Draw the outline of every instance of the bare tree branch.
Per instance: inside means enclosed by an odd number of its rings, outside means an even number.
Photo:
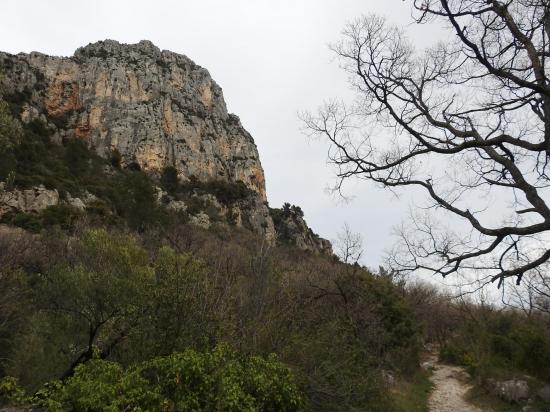
[[[550,4],[542,0],[520,0],[506,2],[494,0],[413,0],[416,23],[443,22],[456,39],[417,52],[403,30],[390,25],[382,18],[372,15],[358,19],[345,27],[342,40],[331,47],[347,72],[357,97],[353,106],[334,101],[325,104],[316,114],[305,113],[302,117],[308,131],[330,141],[329,160],[337,167],[338,191],[351,176],[369,180],[391,189],[420,188],[426,195],[428,211],[450,222],[444,227],[430,218],[411,220],[413,229],[401,233],[401,258],[393,260],[393,269],[400,271],[427,271],[445,276],[454,273],[476,273],[501,285],[508,278],[520,279],[550,261],[550,220],[548,162],[550,158],[550,80],[548,76],[550,49]]]

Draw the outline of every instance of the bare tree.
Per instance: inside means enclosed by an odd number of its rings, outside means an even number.
[[[550,142],[550,87],[548,75],[550,56],[550,3],[546,0],[414,0],[413,15],[417,23],[435,22],[445,25],[449,39],[417,53],[403,30],[390,25],[382,18],[371,15],[358,19],[347,26],[340,42],[332,47],[349,76],[357,98],[353,105],[336,102],[327,103],[315,114],[307,114],[302,117],[311,134],[327,137],[331,144],[328,159],[337,166],[338,190],[348,178],[357,177],[375,182],[389,189],[416,188],[427,198],[426,213],[413,218],[411,226],[401,231],[402,241],[392,265],[400,271],[422,270],[442,275],[477,273],[500,285],[509,277],[520,283],[523,275],[550,260],[550,210],[548,202]]]
[[[342,262],[349,264],[356,264],[361,259],[363,252],[363,242],[360,233],[354,233],[346,222],[342,229],[342,231],[337,234],[337,241],[335,242],[336,254]]]
[[[506,306],[521,310],[528,318],[534,314],[546,313],[550,314],[550,276],[548,273],[548,265],[544,265],[536,269],[529,271],[523,278],[521,285],[507,285],[502,291],[502,303]]]

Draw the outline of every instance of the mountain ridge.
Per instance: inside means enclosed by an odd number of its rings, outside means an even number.
[[[253,137],[245,130],[237,116],[227,111],[222,89],[211,77],[208,71],[184,55],[160,49],[147,39],[135,44],[125,44],[112,40],[104,40],[78,48],[71,57],[57,57],[35,52],[14,55],[0,52],[0,70],[3,74],[0,84],[5,100],[11,104],[13,113],[25,124],[40,120],[50,132],[48,138],[58,144],[74,140],[81,140],[91,149],[104,158],[117,157],[120,167],[141,170],[160,180],[169,171],[183,185],[208,185],[212,182],[221,182],[239,191],[236,185],[242,184],[255,195],[246,194],[246,200],[223,206],[213,197],[201,192],[185,200],[159,190],[158,201],[172,209],[185,210],[189,207],[185,202],[208,204],[207,209],[217,209],[217,213],[263,236],[272,243],[278,236],[267,201],[264,173]],[[294,228],[295,238],[284,237],[284,241],[315,253],[331,254],[327,241],[320,247],[319,238],[303,223],[298,226],[308,228],[302,233]],[[206,227],[212,223],[203,213],[192,217],[192,221]]]

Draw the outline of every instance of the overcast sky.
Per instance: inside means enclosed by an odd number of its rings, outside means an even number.
[[[286,201],[301,206],[312,229],[323,237],[334,240],[346,221],[354,231],[362,234],[365,250],[363,263],[373,268],[382,262],[383,254],[393,243],[392,228],[407,218],[409,200],[405,197],[397,199],[389,193],[368,183],[349,184],[346,191],[354,200],[346,203],[325,191],[334,181],[334,171],[326,162],[327,142],[310,140],[303,135],[297,113],[304,110],[314,110],[326,99],[351,97],[345,74],[339,69],[327,45],[338,40],[345,23],[363,14],[374,13],[386,16],[391,22],[408,27],[417,47],[425,47],[442,35],[431,27],[411,25],[410,1],[392,0],[186,0],[173,1],[109,0],[82,1],[74,0],[1,1],[0,50],[12,53],[36,51],[56,55],[72,55],[75,49],[88,43],[109,38],[126,43],[134,43],[144,39],[150,40],[161,48],[184,54],[209,71],[214,79],[223,89],[229,111],[237,114],[256,141],[266,176],[268,198],[271,205],[277,207]]]

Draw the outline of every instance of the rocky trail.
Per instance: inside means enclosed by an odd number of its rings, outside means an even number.
[[[447,365],[439,363],[437,359],[437,355],[431,355],[427,363],[433,371],[431,378],[434,386],[428,402],[429,412],[486,412],[466,401],[465,396],[471,386],[467,383],[468,375],[461,367]]]

